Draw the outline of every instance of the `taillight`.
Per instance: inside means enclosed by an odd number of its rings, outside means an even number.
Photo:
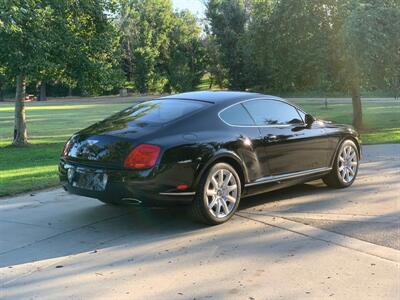
[[[72,145],[72,136],[64,145],[61,155],[62,157],[66,157],[67,156],[70,149]]]
[[[123,163],[125,168],[140,169],[147,169],[152,167],[156,164],[160,151],[160,147],[155,145],[145,144],[141,144],[133,149]]]

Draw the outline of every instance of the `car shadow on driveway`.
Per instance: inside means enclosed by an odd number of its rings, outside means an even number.
[[[237,234],[225,235],[223,230],[248,221],[239,216],[234,216],[232,220],[225,224],[215,227],[210,227],[197,223],[192,220],[186,207],[173,207],[152,209],[128,206],[117,207],[104,205],[94,199],[73,196],[60,192],[47,202],[38,201],[37,205],[12,209],[8,212],[0,206],[1,235],[0,240],[5,246],[0,254],[0,268],[38,261],[96,251],[111,247],[121,247],[127,244],[134,248],[160,241],[168,241],[180,236],[191,237],[199,234],[216,232],[225,238],[230,238],[234,240],[243,233],[239,225]],[[388,192],[391,186],[397,183],[398,177],[390,175],[370,181],[368,178],[356,182],[350,189],[332,189],[325,186],[321,181],[317,181],[243,199],[238,212],[261,212],[267,214],[271,212],[311,212],[318,213],[332,211],[347,212],[347,208],[354,209],[358,203],[370,203],[377,206],[386,201],[392,201],[393,195]],[[371,194],[381,191],[378,199],[371,198]],[[29,220],[23,219],[29,215]],[[24,220],[20,222],[10,222]]]
[[[26,243],[22,240],[19,247],[0,253],[0,268],[10,266],[59,257],[73,255],[97,250],[113,244],[118,244],[118,240],[129,237],[133,240],[141,241],[162,236],[173,236],[182,233],[186,233],[203,228],[203,225],[194,223],[184,215],[185,208],[165,208],[155,209],[130,207],[126,206],[116,207],[104,205],[93,199],[83,200],[93,202],[92,206],[63,214],[61,222],[66,224],[51,224],[56,228],[49,232],[38,226],[32,226],[37,231],[44,231],[44,237],[38,233],[39,238],[33,241],[28,238]],[[93,215],[107,215],[111,216],[93,221]],[[78,226],[70,226],[69,220],[74,220]],[[25,234],[15,231],[7,233],[11,235]]]
[[[189,207],[184,206],[160,208],[144,208],[127,205],[121,206],[112,206],[104,205],[94,199],[79,198],[89,203],[84,207],[59,213],[54,223],[48,226],[35,224],[30,227],[32,231],[31,235],[38,235],[33,239],[27,237],[27,241],[22,240],[27,235],[17,231],[26,229],[28,225],[20,228],[14,226],[14,231],[7,234],[14,235],[22,234],[19,246],[0,253],[0,267],[5,267],[37,261],[95,251],[111,245],[116,246],[121,241],[141,244],[156,240],[167,239],[182,235],[190,235],[197,231],[213,231],[216,227],[211,227],[198,223],[191,219]],[[287,189],[244,199],[240,207],[239,212],[244,209],[256,208],[261,205],[291,199],[312,193],[317,193],[325,188],[312,185],[301,185]],[[221,226],[228,226],[232,221]],[[36,207],[32,207],[32,214]],[[234,219],[240,219],[236,215]]]
[[[318,181],[311,182],[313,183],[302,184],[290,187],[261,194],[255,196],[247,197],[242,199],[239,207],[239,211],[253,208],[258,207],[261,205],[269,205],[274,202],[281,203],[281,201],[299,198],[304,196],[311,195],[318,193],[322,191],[326,191],[328,188]]]

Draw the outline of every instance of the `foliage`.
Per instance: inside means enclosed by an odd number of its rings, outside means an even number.
[[[21,97],[26,82],[29,93],[35,93],[39,84],[45,84],[53,95],[66,94],[68,90],[83,95],[115,93],[121,86],[142,93],[180,92],[196,89],[205,75],[209,79],[209,89],[215,84],[222,88],[261,91],[282,94],[302,94],[312,91],[321,91],[320,96],[332,93],[353,94],[355,125],[362,126],[361,92],[382,91],[398,96],[400,91],[400,2],[396,0],[295,0],[205,0],[206,10],[204,27],[189,11],[174,11],[171,0],[0,0],[0,98],[6,88],[6,95],[18,83]]]
[[[363,85],[372,89],[383,88],[388,87],[394,91],[399,86],[400,72],[400,2],[392,1],[385,1],[381,2],[371,1],[363,1],[355,4],[344,25],[343,30],[347,54],[354,63],[358,69],[359,75],[363,80]]]
[[[171,0],[97,0],[93,1],[51,0],[0,0],[0,64],[6,71],[6,87],[13,83],[8,79],[25,72],[31,90],[36,83],[44,82],[63,91],[67,85],[80,94],[101,94],[125,87],[141,93],[183,91],[195,89],[203,74],[209,73],[210,83],[235,89],[265,90],[274,93],[303,93],[310,90],[320,90],[324,93],[336,92],[347,93],[359,85],[359,91],[390,90],[394,95],[400,93],[399,1],[395,0],[297,0],[206,0],[206,21],[202,30],[198,21],[188,11],[178,12],[173,10]]]
[[[220,89],[226,86],[227,71],[222,64],[221,52],[214,36],[209,35],[204,38],[202,42],[205,49],[205,69],[208,73],[210,82],[208,88],[211,89],[214,83],[218,85]]]
[[[168,86],[172,87],[173,91],[181,92],[194,90],[199,85],[205,69],[205,49],[199,38],[201,30],[194,16],[188,11],[184,11],[180,13],[176,13],[175,22],[174,26],[170,33],[170,44],[168,61],[166,65],[166,73],[168,81]],[[170,88],[168,91],[171,92]]]
[[[246,7],[246,1],[240,0],[209,0],[207,4],[206,16],[209,22],[209,31],[214,37],[219,46],[221,54],[221,62],[227,72],[229,88],[243,90],[250,86],[249,78],[251,74],[245,70],[251,70],[251,61],[246,59],[245,51],[246,49],[245,41],[246,25],[248,18]]]
[[[123,78],[123,73],[120,67],[121,52],[119,45],[119,37],[115,25],[111,20],[109,14],[113,13],[114,9],[112,2],[103,0],[101,1],[65,1],[64,5],[57,10],[60,18],[67,20],[59,23],[62,33],[62,40],[57,51],[61,58],[58,64],[63,66],[60,81],[71,86],[76,86],[86,93],[91,95],[95,95],[107,91],[111,91],[122,86]],[[61,7],[61,1],[58,2]]]
[[[208,0],[206,14],[210,27],[209,31],[218,44],[222,59],[222,64],[226,70],[230,88],[242,89],[250,87],[254,90],[267,90],[273,93],[290,93],[311,90],[337,91],[346,93],[351,92],[353,101],[354,120],[353,124],[358,128],[362,128],[362,108],[360,90],[392,90],[394,95],[399,94],[400,84],[400,2],[393,0],[376,1],[370,0],[299,0],[295,1],[283,0],[252,0],[244,1]]]
[[[107,9],[111,8],[108,1],[82,1],[78,2],[69,0],[1,0],[0,6],[0,65],[4,65],[11,76],[16,76],[16,93],[15,112],[14,145],[26,145],[28,141],[24,103],[26,83],[27,79],[41,82],[43,93],[43,82],[50,80],[69,82],[78,82],[82,88],[92,93],[104,90],[110,90],[117,85],[120,71],[114,67],[118,60],[116,49],[117,44],[114,37],[114,30],[106,14]]]
[[[173,11],[171,1],[167,0],[122,0],[119,6],[119,23],[121,35],[121,45],[124,52],[123,67],[129,81],[134,83],[135,89],[142,93],[150,92],[175,91],[185,91],[195,89],[204,73],[204,51],[200,39],[201,30],[194,16],[188,11],[177,13]]]
[[[2,0],[0,3],[0,43],[3,47],[0,47],[0,60],[14,76],[21,74],[28,74],[37,72],[38,66],[46,64],[48,68],[52,68],[53,62],[48,55],[52,49],[54,41],[49,33],[49,28],[53,28],[54,22],[53,16],[54,10],[50,5],[46,5],[40,1],[34,0],[25,1],[13,0]]]
[[[301,0],[296,1],[280,0],[252,0],[242,1],[208,0],[207,8],[208,31],[217,43],[230,87],[242,89],[246,87],[280,93],[303,92],[309,90],[323,90],[327,93],[333,91],[345,93],[354,88],[366,90],[392,90],[394,94],[399,89],[400,47],[399,2],[395,0],[374,1],[370,0],[317,0],[313,1]]]
[[[119,64],[115,31],[105,12],[111,7],[107,1],[91,1],[49,0],[45,1],[35,0],[1,0],[0,5],[0,56],[0,62],[6,65],[11,75],[25,74],[32,81],[45,81],[73,83],[77,83],[90,93],[98,93],[104,90],[111,90],[114,86],[118,86],[119,70],[115,68]]]
[[[171,1],[167,0],[121,0],[119,10],[119,23],[121,34],[121,44],[124,54],[123,68],[127,75],[128,80],[134,82],[136,90],[142,93],[154,91],[161,91],[167,80],[162,71],[161,66],[168,54],[169,44],[169,35],[173,26],[173,14]]]
[[[268,53],[267,60],[264,64],[270,65],[271,75],[271,86],[274,90],[295,91],[307,90],[313,87],[321,85],[322,81],[321,74],[327,74],[324,76],[329,77],[329,55],[328,51],[329,47],[329,37],[331,36],[330,19],[327,13],[328,7],[320,2],[329,2],[327,1],[314,1],[300,0],[295,2],[289,1],[282,1],[277,4],[271,12],[268,22],[268,30],[267,34],[270,45]]]

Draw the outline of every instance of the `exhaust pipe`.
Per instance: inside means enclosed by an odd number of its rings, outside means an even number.
[[[138,199],[132,198],[122,198],[123,203],[134,205],[141,205],[142,203],[142,201]]]

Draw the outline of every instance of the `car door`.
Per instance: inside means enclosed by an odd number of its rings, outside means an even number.
[[[223,122],[233,128],[238,137],[237,144],[235,150],[242,160],[246,167],[248,178],[251,182],[265,176],[263,167],[258,158],[259,157],[258,153],[263,152],[264,145],[264,141],[260,133],[258,126],[255,125],[254,121],[241,103],[238,103],[226,108],[219,113],[219,116]]]
[[[259,161],[263,163],[264,176],[270,176],[288,174],[325,167],[327,166],[327,149],[329,145],[324,129],[316,123],[311,126],[307,126],[297,108],[283,101],[271,99],[257,99],[242,103],[259,127],[263,141],[262,151],[258,151]]]

